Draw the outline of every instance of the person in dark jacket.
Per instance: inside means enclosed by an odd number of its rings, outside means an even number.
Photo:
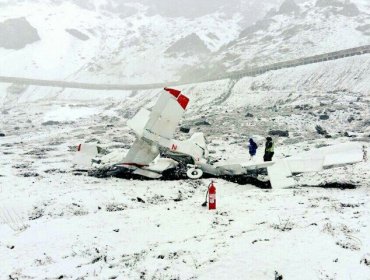
[[[249,147],[250,161],[256,154],[256,152],[258,147],[257,145],[251,137],[249,140]]]
[[[266,140],[265,150],[264,157],[264,161],[272,161],[272,158],[274,154],[274,144],[271,137],[267,137]]]

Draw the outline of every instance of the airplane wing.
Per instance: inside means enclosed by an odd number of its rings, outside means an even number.
[[[293,174],[312,172],[316,172],[333,167],[343,165],[356,163],[363,161],[363,152],[361,143],[351,142],[353,143],[345,143],[321,148],[301,153],[295,156],[275,161],[275,164],[267,168],[271,184],[273,188],[283,188],[295,185],[295,181],[292,177]]]
[[[135,140],[135,141],[128,152],[124,160],[123,164],[127,165],[131,165],[136,167],[140,167],[140,168],[148,166],[150,162],[151,162],[158,156],[159,152],[158,148],[154,145],[153,144],[148,142],[141,138],[139,138]]]
[[[189,102],[189,99],[179,91],[174,89],[165,88],[159,97],[156,103],[150,111],[146,109],[141,109],[128,123],[129,127],[133,129],[138,137],[130,149],[125,159],[125,165],[132,165],[138,167],[144,167],[148,165],[159,155],[158,145],[165,146],[167,147],[172,139],[178,124]]]

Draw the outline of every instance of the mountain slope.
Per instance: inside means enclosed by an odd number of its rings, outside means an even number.
[[[19,24],[23,21],[27,23],[27,30],[16,29],[13,35],[26,41],[19,50],[0,47],[0,75],[52,79],[63,79],[88,82],[121,83],[155,83],[178,80],[192,81],[196,78],[218,76],[223,73],[290,59],[353,47],[370,43],[370,6],[366,1],[360,0],[346,1],[304,0],[298,1],[286,0],[279,6],[275,6],[282,1],[267,1],[262,8],[258,1],[236,1],[234,5],[227,6],[225,0],[218,0],[207,9],[201,5],[199,13],[192,13],[195,4],[191,2],[183,5],[183,16],[171,12],[178,4],[162,0],[156,4],[147,0],[129,1],[92,0],[88,1],[2,1],[0,12],[0,30],[10,20]],[[37,32],[38,40],[27,39],[32,31]],[[251,25],[250,18],[260,19]],[[2,32],[0,37],[3,42],[6,33]]]
[[[361,1],[350,3],[342,1],[332,2],[308,1],[298,6],[294,4],[289,11],[289,4],[283,4],[278,12],[271,12],[268,16],[245,29],[241,32],[239,38],[231,42],[221,50],[218,53],[211,63],[216,64],[220,64],[229,72],[272,63],[344,49],[364,45],[370,44],[370,37],[368,34],[368,27],[370,23],[370,10],[369,6],[361,5]],[[295,3],[290,0],[283,3]]]
[[[194,34],[201,39],[200,44],[204,44],[209,50],[214,51],[237,37],[247,15],[242,15],[240,10],[225,11],[219,6],[213,5],[207,10],[205,6],[202,13],[189,16],[194,9],[194,3],[189,3],[181,9],[185,16],[173,15],[161,8],[166,5],[170,8],[174,5],[162,0],[155,5],[150,1],[106,1],[102,0],[86,1],[2,1],[0,12],[0,26],[5,25],[8,20],[20,21],[23,17],[31,27],[36,29],[40,37],[39,41],[25,46],[20,50],[0,48],[0,75],[6,75],[91,81],[146,83],[178,79],[181,68],[185,65],[194,65],[200,63],[202,57],[196,53],[184,57],[174,58],[166,54],[166,50],[176,43],[181,45],[181,39]],[[18,29],[13,32],[14,38],[27,37],[26,31]],[[1,33],[0,38],[6,37],[6,33]],[[228,2],[223,0],[219,4]],[[262,15],[265,9],[261,9]]]

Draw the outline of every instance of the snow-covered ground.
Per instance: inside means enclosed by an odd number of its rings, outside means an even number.
[[[286,279],[370,279],[370,190],[369,161],[299,176],[295,188],[263,190],[250,185],[240,185],[219,179],[214,182],[217,188],[217,211],[209,211],[201,206],[210,180],[158,181],[140,181],[111,178],[97,179],[72,170],[72,157],[78,143],[98,141],[107,148],[127,151],[135,137],[125,124],[141,106],[151,106],[159,90],[131,92],[113,92],[55,89],[31,87],[9,93],[8,85],[0,85],[1,114],[0,131],[6,135],[0,139],[0,279],[275,279],[276,273]],[[287,130],[290,137],[275,137],[277,158],[331,144],[355,141],[363,144],[369,153],[369,55],[270,72],[255,78],[244,78],[236,83],[228,80],[202,84],[187,85],[180,87],[192,100],[181,125],[191,127],[191,132],[205,131],[211,156],[221,159],[248,160],[247,141],[250,136],[254,137],[259,146],[257,158],[262,158],[264,138],[271,129]],[[358,188],[344,190],[306,187],[326,182],[345,182],[355,184]],[[316,124],[327,130],[327,136],[316,134]],[[176,138],[185,139],[191,135],[177,132]],[[207,120],[211,125],[195,125],[200,120]]]

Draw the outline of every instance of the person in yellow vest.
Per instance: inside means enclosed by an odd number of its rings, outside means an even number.
[[[267,137],[266,140],[265,150],[264,157],[264,161],[272,161],[272,158],[274,154],[274,144],[271,137]]]

